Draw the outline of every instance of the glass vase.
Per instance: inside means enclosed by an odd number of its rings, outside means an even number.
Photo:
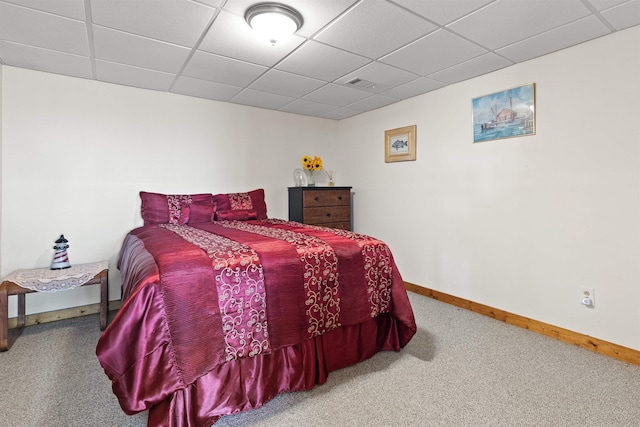
[[[313,170],[306,170],[307,178],[307,186],[310,187],[315,187],[315,171]]]

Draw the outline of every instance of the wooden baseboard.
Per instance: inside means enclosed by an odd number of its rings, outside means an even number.
[[[87,305],[41,313],[32,314],[26,316],[26,321],[25,325],[29,326],[61,320],[100,313],[100,303],[93,304]],[[122,304],[120,300],[109,301],[109,311],[118,310]],[[17,325],[17,317],[8,319],[8,329],[14,329]]]
[[[471,301],[410,283],[405,281],[405,287],[409,291],[468,310],[544,335],[632,364],[640,365],[640,351],[635,350],[555,326]]]

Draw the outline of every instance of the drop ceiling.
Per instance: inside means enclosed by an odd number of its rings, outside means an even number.
[[[259,0],[0,0],[0,64],[129,86],[306,115],[339,120],[387,105],[627,28],[640,24],[640,0],[280,0],[301,12],[304,19],[302,28],[288,42],[274,46],[257,39],[244,20],[244,12]]]

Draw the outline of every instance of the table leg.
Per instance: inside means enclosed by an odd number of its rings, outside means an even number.
[[[105,330],[107,325],[108,319],[108,270],[103,270],[100,274],[100,286],[101,290],[100,305],[100,330]]]
[[[16,328],[11,330],[8,329],[8,286],[7,282],[3,282],[0,286],[0,351],[7,351],[21,334],[26,324],[25,303],[26,294],[22,293],[17,294],[18,300],[18,315]]]
[[[8,334],[8,294],[6,285],[3,283],[0,287],[0,351],[6,351],[9,349]]]

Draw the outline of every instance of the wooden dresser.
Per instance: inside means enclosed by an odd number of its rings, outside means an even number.
[[[289,220],[303,223],[347,230],[351,230],[351,187],[289,187]]]

